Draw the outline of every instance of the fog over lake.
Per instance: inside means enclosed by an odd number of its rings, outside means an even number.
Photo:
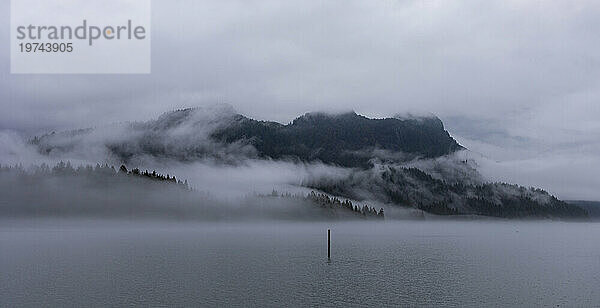
[[[600,307],[600,1],[413,0],[391,1],[118,0],[129,9],[118,9],[105,1],[49,0],[0,0],[0,43],[11,48],[0,48],[0,307],[482,307]],[[57,68],[66,57],[82,58],[84,48],[93,48],[109,68],[121,60],[134,65],[145,57],[126,55],[142,41],[127,40],[118,53],[103,53],[116,42],[105,37],[65,53],[48,50],[47,44],[71,44],[71,40],[22,40],[15,36],[15,26],[48,31],[56,27],[80,27],[91,37],[93,27],[141,25],[138,8],[152,17],[144,26],[151,55],[149,74],[15,74],[14,56],[30,56]],[[33,9],[19,15],[15,2]],[[327,230],[331,229],[331,259],[328,255]],[[33,44],[45,48],[29,52],[23,45]]]
[[[127,305],[172,306],[334,306],[345,307],[354,305],[389,306],[437,305],[469,307],[496,306],[592,306],[600,302],[600,294],[597,287],[600,282],[600,225],[591,223],[533,222],[497,220],[477,221],[408,221],[311,223],[301,222],[272,222],[230,223],[60,219],[3,219],[0,225],[0,300],[0,306],[123,306]],[[327,261],[327,228],[332,230],[332,259]]]

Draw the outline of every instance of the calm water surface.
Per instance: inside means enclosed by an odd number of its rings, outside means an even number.
[[[549,222],[452,222],[316,223],[193,223],[90,221],[0,221],[0,306],[121,306],[125,305],[176,306],[366,306],[509,306],[600,306],[600,224]],[[326,228],[332,228],[332,260],[327,261]]]

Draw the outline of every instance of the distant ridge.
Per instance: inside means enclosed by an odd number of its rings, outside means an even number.
[[[445,131],[442,120],[432,115],[422,116],[398,116],[391,118],[373,119],[351,112],[337,114],[307,113],[286,124],[269,121],[258,121],[239,114],[226,105],[217,107],[183,109],[163,114],[157,119],[144,122],[120,124],[98,128],[50,134],[31,140],[41,153],[57,157],[97,154],[97,160],[108,159],[119,163],[142,165],[146,159],[173,162],[192,162],[204,160],[210,164],[242,165],[249,159],[282,160],[297,162],[317,162],[349,168],[335,176],[324,174],[298,178],[301,186],[352,200],[375,201],[380,203],[411,208],[439,215],[479,215],[509,218],[576,219],[587,219],[595,214],[587,204],[567,204],[543,190],[504,183],[486,183],[472,165],[449,154],[465,149]],[[406,166],[416,158],[425,158],[422,169]]]
[[[453,153],[463,148],[444,129],[442,121],[436,117],[405,119],[391,118],[371,119],[353,112],[334,115],[323,113],[308,113],[297,118],[288,125],[265,121],[257,121],[239,115],[234,122],[215,131],[212,135],[216,140],[228,143],[246,140],[256,148],[261,156],[269,157],[274,159],[293,158],[305,161],[318,161],[348,167],[361,167],[368,166],[374,150],[385,150],[391,152],[405,154],[412,158],[416,157],[433,158]]]
[[[373,119],[351,112],[340,114],[330,114],[318,112],[304,114],[286,125],[270,121],[258,121],[236,113],[232,108],[225,106],[218,106],[210,108],[188,108],[165,113],[155,120],[139,123],[130,123],[126,129],[129,136],[112,140],[106,140],[104,145],[112,155],[127,163],[130,158],[143,155],[185,161],[190,161],[206,158],[221,158],[232,155],[255,156],[259,158],[292,160],[309,162],[320,161],[324,163],[347,167],[371,167],[375,151],[394,154],[387,156],[402,157],[406,159],[421,158],[434,158],[453,153],[464,148],[446,132],[441,120],[434,116],[422,117]],[[36,137],[32,142],[37,145],[42,153],[49,153],[53,151],[69,150],[88,135],[93,133],[94,129],[85,129]]]
[[[565,200],[566,203],[578,206],[586,210],[591,218],[595,220],[600,220],[600,201],[594,201],[572,200]]]

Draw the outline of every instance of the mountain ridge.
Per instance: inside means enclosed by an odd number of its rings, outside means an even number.
[[[440,215],[479,215],[512,218],[585,218],[589,216],[586,209],[560,201],[545,191],[502,183],[486,183],[473,165],[468,163],[458,152],[464,149],[445,129],[442,121],[434,116],[420,117],[408,116],[374,119],[351,112],[332,114],[319,112],[305,113],[287,124],[255,120],[235,112],[232,108],[217,107],[213,108],[188,108],[165,113],[153,120],[100,129],[86,129],[42,136],[31,141],[41,153],[58,157],[95,153],[98,160],[109,158],[116,162],[143,166],[147,158],[165,162],[188,163],[203,161],[209,164],[242,164],[249,159],[312,163],[313,168],[323,168],[320,164],[341,167],[344,171],[337,175],[325,174],[323,178],[316,175],[297,179],[299,186],[354,200],[373,201],[394,206],[408,207]]]
[[[298,117],[286,125],[275,122],[254,120],[243,116],[237,119],[235,124],[216,130],[211,136],[220,141],[229,143],[247,140],[264,156],[275,159],[286,158],[297,158],[303,161],[320,161],[345,167],[367,167],[372,165],[370,151],[381,150],[403,153],[412,158],[420,157],[433,158],[453,153],[464,148],[455,141],[444,128],[442,121],[438,118],[408,119],[387,118],[375,119],[349,112],[338,114],[330,114],[319,112],[311,112]]]
[[[360,167],[364,168],[372,166],[373,151],[382,150],[404,154],[406,159],[439,157],[464,149],[444,128],[442,121],[436,117],[413,119],[384,118],[376,119],[349,112],[338,114],[329,114],[321,112],[306,113],[287,124],[282,124],[277,122],[256,120],[237,113],[233,109],[224,107],[214,108],[188,108],[165,113],[154,120],[127,124],[126,129],[131,137],[106,139],[103,146],[113,155],[126,164],[135,155],[148,155],[159,158],[169,158],[190,161],[206,158],[222,158],[224,152],[228,155],[237,150],[243,149],[243,155],[266,159],[283,159],[308,162],[320,161],[324,163],[346,167]],[[81,129],[72,131],[35,137],[32,142],[45,154],[72,148],[77,139],[94,133],[94,129]]]

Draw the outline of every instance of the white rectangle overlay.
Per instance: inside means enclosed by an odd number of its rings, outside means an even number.
[[[151,70],[151,0],[11,0],[11,40],[11,73],[18,74],[149,74]]]

